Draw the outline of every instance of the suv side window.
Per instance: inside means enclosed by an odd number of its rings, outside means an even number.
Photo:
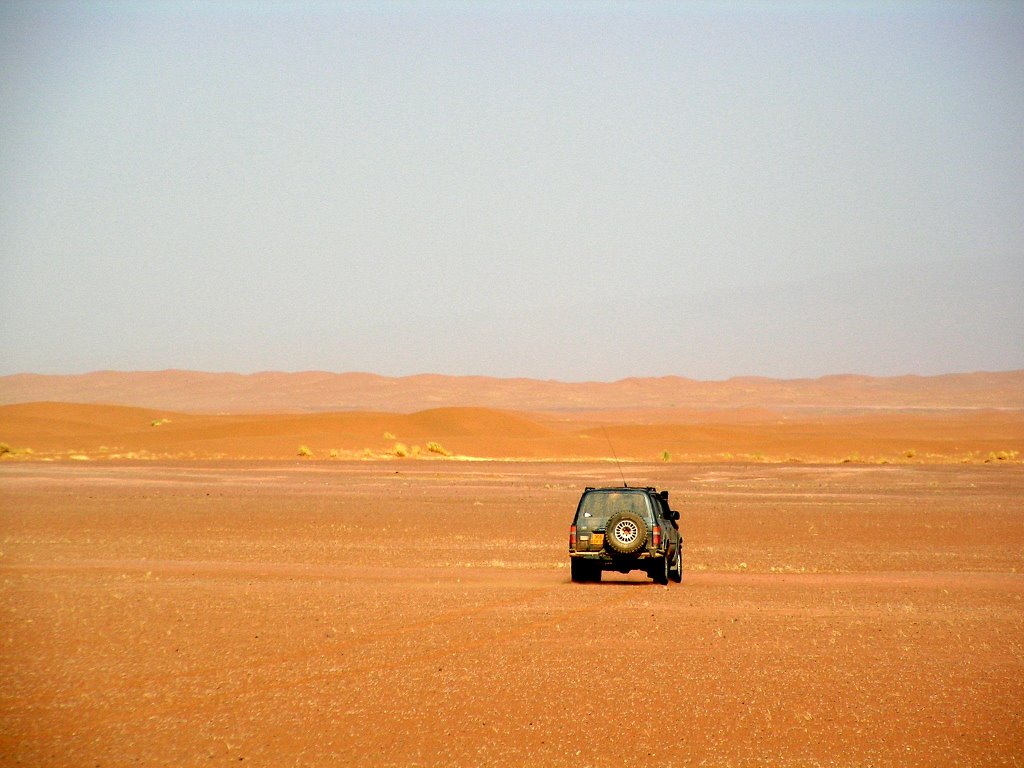
[[[658,510],[660,516],[667,519],[669,515],[670,511],[668,503],[663,499],[659,496],[660,497],[656,497],[656,503]]]
[[[674,517],[668,499],[661,495],[656,496],[656,506],[659,512],[660,516],[664,518],[666,526],[671,526],[672,529],[678,531],[678,523]]]

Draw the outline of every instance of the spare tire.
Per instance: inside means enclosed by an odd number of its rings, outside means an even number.
[[[632,554],[638,551],[646,544],[648,535],[647,525],[640,515],[631,511],[624,510],[614,514],[610,517],[606,526],[605,541],[606,547],[612,552],[625,555]]]

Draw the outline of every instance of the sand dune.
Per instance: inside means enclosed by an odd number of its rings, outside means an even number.
[[[672,461],[717,460],[833,462],[845,461],[890,462],[1017,461],[1024,452],[1024,413],[988,410],[914,413],[885,412],[851,415],[784,416],[773,411],[703,411],[698,417],[669,420],[664,412],[625,411],[595,420],[592,413],[578,416],[521,413],[485,408],[438,408],[409,414],[393,412],[347,412],[304,414],[194,414],[117,406],[62,403],[32,403],[0,406],[0,440],[12,449],[7,459],[228,458],[342,458],[438,459],[450,456],[504,459],[600,459],[615,456],[626,461]]]
[[[167,371],[130,373],[101,372],[79,376],[0,376],[0,441],[12,448],[7,458],[286,458],[304,454],[306,458],[447,458],[600,459],[615,455],[622,460],[884,461],[1013,461],[1024,452],[1024,371],[893,378],[835,376],[794,382],[745,377],[722,382],[699,382],[676,377],[583,383],[426,375],[401,378],[323,372],[234,374]]]
[[[410,413],[438,407],[479,407],[521,411],[552,411],[738,408],[846,409],[855,408],[1024,408],[1024,371],[897,377],[837,376],[789,381],[749,377],[718,381],[696,381],[679,377],[635,378],[612,382],[567,382],[461,376],[424,375],[392,378],[363,373],[269,372],[248,375],[171,370],[152,372],[100,372],[68,376],[24,374],[0,377],[0,404],[46,401],[112,404],[186,412],[331,412],[356,410]]]

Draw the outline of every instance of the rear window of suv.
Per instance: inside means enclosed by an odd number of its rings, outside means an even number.
[[[577,514],[577,519],[585,517],[601,520],[605,520],[615,513],[624,510],[631,511],[639,515],[644,519],[650,519],[645,493],[634,491],[597,490],[587,492],[581,500]]]

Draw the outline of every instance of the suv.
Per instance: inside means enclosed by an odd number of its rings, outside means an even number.
[[[668,508],[668,491],[658,491],[653,487],[639,488],[628,487],[600,488],[587,487],[582,494],[570,529],[569,550],[572,582],[600,582],[602,571],[628,572],[634,570],[645,570],[656,583],[665,585],[671,580],[677,583],[682,580],[682,540],[678,527],[679,513]]]

